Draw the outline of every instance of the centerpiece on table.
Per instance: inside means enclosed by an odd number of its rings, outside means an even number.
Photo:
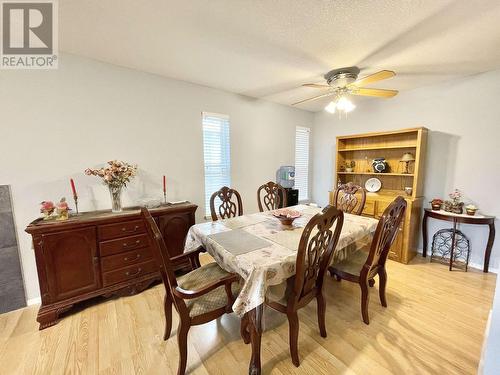
[[[136,176],[137,169],[137,165],[132,165],[123,161],[113,160],[112,161],[108,161],[107,166],[99,169],[93,169],[87,168],[84,173],[89,176],[95,176],[99,177],[103,180],[104,184],[108,186],[112,203],[112,212],[122,212],[121,197],[122,190],[132,178]]]
[[[280,220],[283,225],[291,225],[293,221],[297,218],[301,216],[301,212],[287,208],[283,208],[273,211],[272,214],[273,216]]]
[[[456,189],[451,193],[450,192],[449,196],[451,200],[446,200],[444,203],[444,209],[445,211],[454,213],[458,214],[462,214],[463,212],[463,208],[464,204],[462,201],[462,194],[460,190]]]

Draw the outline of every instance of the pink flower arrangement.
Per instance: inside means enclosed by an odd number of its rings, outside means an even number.
[[[449,194],[450,200],[451,198],[454,203],[459,203],[461,201],[462,195],[461,191],[457,189],[456,189],[451,193]]]
[[[117,188],[125,186],[136,175],[137,169],[137,165],[132,165],[125,162],[116,160],[106,162],[109,164],[105,167],[97,169],[93,169],[87,168],[84,173],[89,176],[96,176],[102,178],[103,182],[107,185],[111,187]]]
[[[62,198],[58,204],[57,205],[57,210],[61,211],[65,210],[69,210],[69,207],[67,201],[66,203],[66,198]]]
[[[49,215],[54,211],[55,207],[54,203],[51,201],[42,201],[41,204],[40,212],[43,213],[49,214]]]

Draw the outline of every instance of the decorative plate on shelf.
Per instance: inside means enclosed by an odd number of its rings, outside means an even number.
[[[381,181],[377,178],[369,178],[365,183],[365,189],[369,192],[376,192],[380,190],[382,185],[381,186]]]

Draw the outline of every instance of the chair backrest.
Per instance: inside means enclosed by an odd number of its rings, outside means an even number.
[[[151,243],[153,254],[158,265],[163,282],[167,292],[170,292],[170,289],[177,287],[177,282],[174,270],[171,262],[169,253],[160,230],[150,213],[148,209],[143,207],[141,210],[142,217],[145,222]]]
[[[341,185],[335,190],[333,203],[335,207],[347,213],[352,213],[358,215],[362,213],[366,200],[366,192],[362,187],[351,182]]]
[[[379,266],[384,267],[389,251],[397,235],[399,227],[403,219],[407,205],[407,203],[402,196],[398,196],[385,210],[377,226],[367,259],[360,274],[362,278],[366,276],[370,277],[378,271]]]
[[[239,216],[243,215],[243,209],[241,197],[237,190],[224,186],[219,190],[213,193],[210,199],[210,206],[211,216],[213,221],[217,221],[219,216],[222,220],[223,219]],[[220,203],[216,211],[215,204],[215,199],[219,197]],[[236,202],[232,201],[235,197]]]
[[[302,298],[306,298],[315,288],[321,288],[324,278],[326,270],[331,260],[339,238],[343,224],[344,218],[343,212],[332,206],[326,206],[321,213],[316,214],[307,224],[304,229],[300,240],[297,255],[296,268],[296,272],[293,289],[295,301],[299,303]]]
[[[267,183],[260,186],[257,191],[257,196],[259,211],[263,213],[264,208],[268,210],[274,210],[280,208],[286,207],[286,190],[280,185],[271,181],[267,182]],[[261,192],[265,193],[262,196]]]

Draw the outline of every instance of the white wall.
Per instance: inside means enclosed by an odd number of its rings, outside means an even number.
[[[74,177],[80,198],[79,203],[81,211],[110,208],[109,194],[96,178],[83,175],[85,167],[94,167],[108,160],[115,158],[139,164],[140,174],[124,194],[124,205],[132,205],[137,198],[145,196],[161,197],[161,175],[167,175],[169,200],[187,199],[199,205],[197,220],[201,220],[204,212],[204,181],[201,116],[202,110],[230,115],[231,129],[232,184],[242,195],[245,212],[257,211],[256,190],[259,185],[273,179],[278,166],[294,164],[295,126],[311,126],[314,119],[311,113],[268,102],[110,65],[70,55],[61,55],[57,71],[0,71],[0,111],[2,115],[0,123],[0,184],[11,184],[27,297],[31,299],[39,296],[36,268],[30,238],[24,231],[27,224],[38,216],[39,203],[44,200],[57,200],[64,195],[71,201],[69,178]]]
[[[447,197],[447,193],[457,187],[485,213],[500,217],[500,100],[500,70],[466,78],[462,80],[400,93],[397,97],[389,100],[367,99],[357,103],[358,107],[345,119],[339,119],[338,116],[322,112],[316,114],[313,130],[313,169],[314,183],[313,198],[321,204],[328,203],[328,191],[332,189],[335,148],[335,136],[342,135],[424,126],[430,129],[425,179],[424,194],[427,201],[435,197]],[[471,226],[462,226],[461,228],[472,240],[471,264],[482,267],[484,249],[488,233],[487,227]],[[490,266],[498,271],[500,264],[500,236],[497,238],[493,250]],[[429,233],[433,233],[439,226],[433,226]]]

